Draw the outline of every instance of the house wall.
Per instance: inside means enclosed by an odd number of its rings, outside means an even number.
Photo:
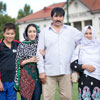
[[[49,25],[50,25],[51,21],[51,19],[46,19],[48,20],[44,19],[46,20],[37,21],[35,20],[34,22],[34,20],[30,22],[21,24],[19,26],[19,37],[20,41],[23,41],[24,40],[23,35],[25,29],[28,24],[33,23],[39,26],[40,30]]]
[[[80,31],[85,25],[87,20],[88,21],[91,21],[93,26],[95,29],[96,37],[100,37],[100,13],[95,14],[91,14],[91,13],[88,8],[84,5],[78,0],[74,0],[69,6],[69,21],[71,25],[71,26],[78,27]],[[53,21],[50,19],[51,18],[47,19],[33,20],[33,21],[20,24],[19,25],[19,31],[20,41],[23,41],[23,33],[25,29],[25,28],[29,23],[33,23],[37,24],[40,28],[40,30],[49,25],[51,25],[49,24]],[[66,18],[67,14],[66,5],[62,8],[65,10],[65,14],[64,23],[68,22],[67,21],[67,16]]]

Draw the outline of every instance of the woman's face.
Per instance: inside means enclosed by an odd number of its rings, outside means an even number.
[[[87,29],[86,34],[85,32],[85,37],[90,40],[92,40],[92,33],[91,29]]]
[[[35,27],[31,26],[28,28],[28,30],[27,34],[30,41],[33,40],[35,40],[37,32]]]

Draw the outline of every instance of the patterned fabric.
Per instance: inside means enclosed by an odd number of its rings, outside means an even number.
[[[26,59],[28,59],[36,55],[37,47],[37,42],[36,44],[33,40],[32,42],[28,41],[23,41],[25,42],[20,43],[17,49],[16,64],[16,71],[15,82],[15,86],[14,86],[17,91],[19,91],[22,96],[28,100],[31,100],[33,92],[35,87],[36,81],[39,81],[39,77],[37,76],[39,76],[37,68],[37,64],[35,63],[30,63],[23,65],[25,66],[20,66],[22,61]]]
[[[79,75],[78,86],[79,84],[78,89],[79,93],[78,94],[78,100],[100,100],[100,81],[96,79],[85,74],[83,74],[84,69],[83,71],[82,66],[83,65],[78,64],[78,60],[75,60],[75,61],[71,63],[71,69],[77,72],[79,72]]]
[[[79,93],[78,100],[100,100],[100,81],[96,79],[86,75],[82,73],[80,75],[81,78],[79,78]]]

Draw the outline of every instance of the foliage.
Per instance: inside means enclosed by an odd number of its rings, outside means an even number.
[[[5,23],[9,23],[8,22],[16,24],[15,23],[16,19],[14,18],[12,18],[6,14],[5,15],[6,9],[6,4],[1,1],[0,2],[0,40],[3,36],[3,30]],[[18,25],[16,25],[16,35],[15,39],[19,40],[19,34],[18,31],[19,33]]]
[[[0,41],[3,37],[3,34],[0,34]]]
[[[4,14],[6,11],[6,4],[1,1],[0,2],[0,14]]]
[[[3,33],[3,30],[4,24],[8,22],[15,23],[15,19],[10,17],[11,16],[5,15],[0,14],[0,33]]]
[[[32,11],[30,5],[26,4],[25,4],[24,8],[19,10],[18,13],[17,19],[19,19],[33,13],[33,9]]]
[[[15,39],[18,40],[19,40],[19,29],[17,23],[16,26],[16,34]]]

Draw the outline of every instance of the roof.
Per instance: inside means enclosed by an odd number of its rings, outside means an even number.
[[[59,3],[51,5],[47,7],[45,7],[41,10],[35,13],[29,15],[20,19],[16,21],[18,23],[27,21],[36,19],[47,18],[51,16],[51,14],[50,16],[52,8],[59,7],[65,7],[63,6],[67,3],[65,2],[61,2],[63,3]]]
[[[100,0],[79,0],[92,11],[100,10]]]
[[[16,21],[18,23],[24,22],[32,20],[37,19],[49,18],[51,15],[50,16],[52,8],[57,7],[62,7],[63,8],[66,3],[67,2],[62,2],[60,3],[53,4],[47,7],[45,7],[41,10],[35,13],[31,14]],[[100,10],[100,0],[80,0],[80,2],[84,4],[86,7],[90,9],[90,11],[96,11]]]

